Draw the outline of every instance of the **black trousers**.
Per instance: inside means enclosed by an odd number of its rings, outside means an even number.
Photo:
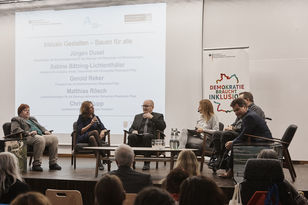
[[[216,155],[216,156],[221,158],[226,150],[225,145],[226,142],[233,140],[239,135],[239,133],[235,131],[217,131],[213,133],[213,143],[212,141],[214,148],[214,152]]]
[[[130,134],[128,137],[128,145],[130,145],[132,147],[151,147],[152,145],[152,139],[156,139],[156,137],[152,134],[144,134],[140,135],[134,134]],[[150,152],[135,152],[135,154],[142,154],[146,157],[150,157],[152,153]]]

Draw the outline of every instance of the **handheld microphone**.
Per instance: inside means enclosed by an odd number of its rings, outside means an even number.
[[[100,123],[98,119],[97,117],[95,123],[97,123],[98,126]],[[94,115],[92,119],[97,116]]]

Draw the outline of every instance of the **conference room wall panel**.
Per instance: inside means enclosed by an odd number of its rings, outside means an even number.
[[[308,128],[306,125],[306,117],[308,113],[306,107],[308,100],[305,90],[307,86],[308,48],[307,40],[308,28],[307,15],[308,2],[303,0],[297,1],[278,0],[260,1],[254,0],[244,1],[238,0],[226,1],[204,0],[204,47],[210,48],[217,47],[249,46],[250,70],[250,85],[251,91],[254,95],[256,104],[262,107],[267,117],[271,117],[273,121],[268,121],[268,125],[271,130],[274,137],[281,138],[287,126],[293,123],[298,125],[298,129],[292,142],[290,148],[292,159],[297,160],[308,160],[308,150],[306,149]]]
[[[51,9],[49,8],[63,9],[110,6],[115,5],[142,3],[156,3],[167,2],[166,19],[166,69],[165,73],[166,77],[165,82],[166,86],[165,95],[165,118],[167,125],[166,131],[167,136],[166,141],[168,143],[171,128],[194,128],[196,122],[199,118],[199,114],[197,111],[198,103],[201,98],[201,80],[202,32],[202,1],[198,0],[188,1],[189,0],[147,1],[87,1],[89,4],[84,1],[72,0],[74,1],[48,1],[24,4],[16,4],[16,6],[6,6],[6,10],[0,7],[1,13],[0,22],[5,22],[0,24],[0,30],[6,32],[0,32],[1,37],[0,40],[0,53],[6,54],[0,56],[1,76],[1,85],[3,92],[1,99],[1,107],[0,124],[9,121],[12,116],[16,115],[14,95],[15,95],[14,68],[14,51],[14,9],[22,10],[41,9]],[[70,133],[56,133],[59,138],[59,144],[70,144]],[[112,143],[116,144],[122,143],[122,135],[113,134],[111,129]],[[43,124],[49,129],[58,130],[55,128],[49,127],[48,124]],[[142,111],[140,107],[142,101],[136,105]],[[150,79],[151,75],[142,77]],[[23,104],[28,102],[19,102]],[[78,113],[75,114],[77,119]]]
[[[255,97],[256,104],[262,107],[268,117],[273,118],[268,123],[274,137],[280,138],[288,125],[292,123],[297,124],[299,127],[290,148],[292,158],[296,160],[308,160],[308,150],[304,148],[307,141],[305,136],[308,130],[305,121],[307,114],[306,107],[308,98],[304,91],[308,84],[306,79],[308,62],[307,58],[308,48],[306,41],[308,30],[307,14],[305,10],[308,6],[307,2],[303,0],[298,1],[278,0],[261,1],[253,0],[246,1],[236,0],[223,0],[219,1],[213,0],[168,0],[152,2],[167,2],[166,35],[166,64],[165,117],[167,125],[166,133],[168,142],[171,128],[193,128],[199,116],[197,112],[198,101],[202,98],[202,48],[230,47],[239,46],[249,46],[250,68],[250,87]],[[15,88],[14,75],[14,59],[14,6],[1,6],[0,27],[0,84],[2,92],[0,102],[0,124],[9,121],[12,116],[16,115],[14,94]],[[44,2],[19,4],[19,9],[24,5],[28,8],[55,8],[59,9],[107,6],[123,4],[123,1],[79,1],[75,0],[69,1],[49,1]],[[70,134],[60,134],[60,144],[70,144]],[[122,135],[112,135],[112,143],[122,143]],[[126,4],[145,3],[145,1],[127,1]]]

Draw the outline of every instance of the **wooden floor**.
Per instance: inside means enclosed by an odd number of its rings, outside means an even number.
[[[96,182],[103,174],[107,173],[107,170],[99,171],[99,174],[97,178],[94,177],[95,171],[95,158],[77,158],[77,167],[75,171],[71,165],[70,158],[59,158],[58,162],[62,167],[62,171],[49,171],[48,166],[48,158],[44,157],[42,166],[44,170],[43,172],[34,172],[29,170],[22,175],[26,182],[30,185],[31,189],[44,193],[47,188],[60,189],[75,189],[80,190],[83,196],[84,204],[93,204],[93,190]],[[289,172],[285,168],[285,178],[299,190],[304,191],[306,195],[308,192],[308,163],[303,165],[295,165],[295,169],[297,174],[297,179],[293,184]],[[159,169],[155,169],[155,162],[151,162],[151,169],[148,171],[142,171],[143,162],[136,162],[136,171],[151,174],[154,186],[160,186],[160,181],[169,173],[170,169],[168,162],[165,167],[162,161],[159,164]],[[211,178],[221,187],[229,199],[231,197],[233,192],[234,182],[232,179],[224,179],[219,177],[215,174],[205,165],[202,174]],[[116,163],[112,163],[111,171],[117,169]]]

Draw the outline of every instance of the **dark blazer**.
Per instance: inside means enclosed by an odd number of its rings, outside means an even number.
[[[22,131],[25,135],[29,135],[30,129],[31,128],[27,121],[23,118],[18,116],[19,117],[13,117],[11,120],[11,133],[14,133]],[[29,118],[43,133],[48,130],[47,129],[41,125],[40,125],[36,119],[36,118],[30,116]]]
[[[152,112],[153,118],[148,120],[148,132],[151,134],[155,134],[156,129],[157,130],[164,131],[164,130],[166,127],[166,123],[165,123],[163,114]],[[145,123],[146,119],[142,117],[144,113],[142,113],[135,116],[133,123],[130,128],[129,131],[132,132],[133,130],[137,130],[139,132],[137,133],[142,133],[144,128]]]
[[[121,180],[123,184],[124,188],[127,193],[137,193],[143,189],[145,187],[150,186],[152,185],[151,176],[152,175],[140,173],[135,171],[129,167],[127,166],[121,166],[116,170],[112,171],[109,173],[118,176]]]
[[[8,192],[4,193],[0,198],[0,203],[7,203],[9,204],[13,200],[20,194],[28,192],[30,190],[29,186],[25,183],[17,179],[15,183],[8,188]]]
[[[82,134],[81,133],[82,128],[86,127],[87,125],[91,123],[92,118],[86,118],[81,115],[79,115],[77,122],[77,142],[88,142],[88,133],[91,131],[96,130],[100,133],[101,131],[106,129],[104,125],[98,116],[96,116],[99,123],[94,123],[87,131]]]
[[[246,141],[248,137],[244,134],[249,134],[253,135],[260,136],[268,138],[272,138],[271,132],[270,131],[264,119],[263,119],[257,114],[253,111],[248,110],[246,114],[242,117],[242,128],[241,132],[238,137],[233,140],[233,143],[238,143]]]

